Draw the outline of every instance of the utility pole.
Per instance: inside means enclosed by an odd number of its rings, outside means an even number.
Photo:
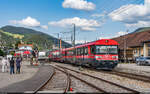
[[[60,47],[59,40],[60,42],[59,34],[60,33],[57,33],[58,41],[58,47],[60,51]]]
[[[76,29],[75,24],[73,24],[74,28],[73,26],[73,44],[74,52],[73,50],[74,58],[73,57],[74,64],[76,62],[76,58],[75,57],[76,53],[75,46],[75,38],[76,34],[75,33]]]
[[[75,36],[76,38],[75,30],[76,32],[75,24],[72,25],[74,25],[73,34],[73,44],[75,50]]]
[[[127,50],[126,52],[127,48],[126,50],[127,46],[127,36],[126,39],[124,34],[124,60],[126,64],[127,62]],[[126,32],[128,35],[129,30],[127,30]]]
[[[64,39],[65,41],[70,41],[70,37],[67,38],[67,37],[65,37],[65,34],[71,34],[71,45],[73,42],[72,42],[72,32],[59,32],[63,34],[63,37],[62,36],[60,41],[60,49],[63,46],[61,45],[62,44],[62,41],[61,40],[63,40]],[[64,37],[64,38],[63,38]],[[65,46],[65,45],[64,46]]]
[[[59,33],[55,33],[53,34],[57,34],[57,42],[56,40],[57,44],[56,44],[59,49],[60,49],[60,43],[59,45],[60,42]],[[54,41],[54,43],[55,43],[55,42]]]

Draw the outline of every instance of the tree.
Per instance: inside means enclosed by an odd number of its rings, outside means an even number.
[[[15,49],[18,49],[18,44],[21,44],[21,41],[20,40],[16,42],[15,45]]]
[[[0,56],[4,56],[4,52],[0,49]]]

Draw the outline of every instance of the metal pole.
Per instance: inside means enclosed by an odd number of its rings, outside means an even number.
[[[126,64],[126,43],[125,34],[124,37],[124,61]]]
[[[126,50],[127,46],[127,36],[126,39],[124,34],[124,60],[126,64],[127,62],[127,50],[126,52],[127,48]],[[125,31],[128,33],[129,30]]]
[[[58,39],[58,47],[60,50],[59,41],[60,41],[59,37],[59,33],[57,33]]]
[[[75,24],[72,25],[74,25],[73,34],[73,44],[74,50],[73,55],[74,53],[74,60],[73,58],[74,64],[76,62],[76,58],[75,57],[76,53],[75,46],[75,34],[76,36],[75,31],[76,31]]]
[[[75,34],[76,36],[75,32],[76,28],[75,30],[75,23],[74,25],[73,36],[74,36],[73,45],[75,49]]]

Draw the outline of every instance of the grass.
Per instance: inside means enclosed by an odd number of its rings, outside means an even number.
[[[11,37],[21,39],[25,36],[23,35],[18,34],[14,34],[7,32],[5,32],[1,30],[0,31],[1,32],[9,36],[13,36]]]

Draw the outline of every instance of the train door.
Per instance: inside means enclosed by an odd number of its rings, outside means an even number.
[[[89,51],[90,51],[89,54],[89,64],[92,66],[96,65],[94,64],[95,62],[95,46],[93,45],[88,48],[90,48]]]

